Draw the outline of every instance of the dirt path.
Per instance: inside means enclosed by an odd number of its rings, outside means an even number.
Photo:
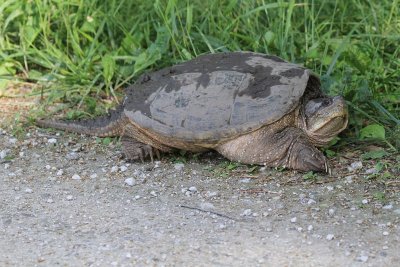
[[[254,170],[250,167],[232,165],[213,153],[183,158],[179,155],[165,156],[158,163],[128,164],[121,159],[117,140],[106,145],[91,137],[61,134],[31,127],[18,140],[7,131],[0,129],[0,266],[210,266],[400,266],[400,183],[398,168],[389,164],[384,174],[371,175],[375,161],[360,161],[358,154],[351,152],[351,157],[336,157],[332,176],[308,176],[290,171],[278,171],[267,169]]]

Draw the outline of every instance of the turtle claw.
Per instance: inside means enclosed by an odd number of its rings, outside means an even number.
[[[303,171],[313,171],[330,173],[331,171],[327,162],[327,160],[323,153],[311,145],[305,142],[299,142],[294,145],[292,152],[292,154],[290,158],[290,162],[291,168]]]
[[[156,155],[158,159],[160,158],[160,154],[159,150],[147,144],[142,143],[132,138],[125,136],[121,137],[121,141],[123,149],[123,153],[126,158],[130,161],[135,161],[140,160],[143,164],[145,159],[145,158],[150,157],[152,164],[154,161],[154,154]]]

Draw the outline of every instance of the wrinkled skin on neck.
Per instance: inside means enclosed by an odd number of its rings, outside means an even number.
[[[347,106],[343,97],[339,96],[328,97],[312,99],[308,101],[300,111],[300,116],[298,124],[307,134],[310,139],[315,145],[320,146],[326,145],[328,143],[338,134],[346,128],[348,121],[348,113]]]

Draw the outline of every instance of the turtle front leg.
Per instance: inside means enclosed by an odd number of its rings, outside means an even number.
[[[215,148],[217,151],[229,159],[249,164],[256,164],[274,167],[283,167],[303,171],[313,171],[328,172],[329,170],[326,158],[312,143],[310,143],[302,130],[294,127],[287,127],[279,130],[273,129],[268,129],[267,126],[256,131],[239,137],[222,144]]]
[[[156,155],[158,159],[160,158],[160,154],[159,150],[154,148],[151,146],[147,144],[142,143],[133,138],[126,136],[122,136],[121,139],[122,147],[124,156],[129,160],[131,161],[135,161],[139,159],[144,163],[144,159],[150,156],[152,163],[154,160],[154,154]]]

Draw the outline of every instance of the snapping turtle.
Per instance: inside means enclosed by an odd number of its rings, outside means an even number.
[[[232,52],[204,55],[189,61],[148,74],[142,75],[135,84],[127,88],[124,103],[107,116],[88,120],[67,122],[42,120],[37,121],[38,126],[56,128],[68,131],[100,136],[120,136],[125,156],[129,159],[142,159],[160,151],[166,152],[177,149],[199,152],[214,149],[229,159],[243,163],[285,167],[305,171],[328,171],[327,159],[316,147],[325,145],[347,126],[348,115],[344,99],[340,96],[328,97],[321,92],[319,78],[305,68],[286,62],[279,57],[249,52]]]

